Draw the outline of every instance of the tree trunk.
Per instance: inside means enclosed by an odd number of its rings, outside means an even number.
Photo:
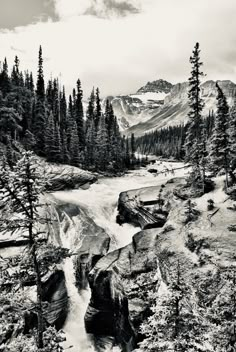
[[[41,280],[39,262],[38,264],[36,249],[36,244],[33,235],[32,223],[29,227],[29,232],[30,246],[32,251],[32,255],[34,267],[35,274],[36,276],[37,296],[37,318],[38,322],[37,331],[37,346],[38,348],[42,348],[44,347],[43,342],[43,334],[44,328],[43,323],[43,319],[42,298],[42,284]]]

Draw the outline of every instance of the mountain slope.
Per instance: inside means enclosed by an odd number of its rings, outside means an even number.
[[[149,82],[143,87],[138,90],[137,93],[128,95],[123,95],[115,97],[109,97],[113,106],[114,110],[119,122],[121,129],[124,130],[128,129],[136,124],[146,122],[152,117],[160,110],[164,103],[165,99],[170,92],[172,88],[172,84],[161,79],[153,82]]]
[[[143,135],[145,132],[149,132],[152,130],[175,125],[183,124],[187,122],[189,109],[188,104],[188,82],[179,83],[174,86],[167,82],[162,80],[158,80],[160,81],[148,82],[147,85],[138,90],[137,94],[124,97],[119,97],[113,98],[112,103],[115,113],[117,116],[121,127],[127,135],[133,133],[137,136]],[[217,93],[215,81],[210,80],[205,82],[201,85],[201,94],[204,100],[205,104],[203,115],[208,115],[210,110],[216,111],[216,99]],[[229,80],[217,81],[227,98],[229,105],[232,105],[236,92],[236,84]],[[141,104],[133,99],[143,100]],[[154,94],[153,99],[149,99],[144,97],[150,97]],[[120,105],[116,103],[120,99]],[[156,86],[157,92],[154,92]],[[165,83],[163,87],[163,82]]]

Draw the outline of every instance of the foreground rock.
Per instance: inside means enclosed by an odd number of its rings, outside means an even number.
[[[141,227],[141,229],[158,228],[163,226],[167,219],[170,208],[170,198],[174,189],[181,187],[185,182],[185,178],[176,178],[171,180],[171,182],[167,182],[166,185],[142,188],[137,190],[133,190],[121,193],[119,197],[118,204],[118,211],[117,222],[122,225],[122,224],[127,222],[137,226]]]
[[[90,172],[68,165],[50,164],[43,161],[41,164],[46,177],[48,181],[47,189],[50,191],[55,191],[73,189],[77,189],[83,187],[87,187],[92,183],[96,182],[97,178],[95,175]]]

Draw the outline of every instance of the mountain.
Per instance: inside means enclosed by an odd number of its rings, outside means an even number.
[[[151,93],[149,92],[155,93],[159,93],[163,92],[167,94],[170,92],[173,86],[172,84],[164,80],[160,79],[152,82],[148,82],[145,86],[140,88],[137,92],[138,94],[147,93]]]
[[[109,99],[112,103],[115,113],[119,121],[120,126],[122,130],[126,130],[133,126],[147,121],[157,113],[163,105],[166,97],[170,92],[172,88],[172,84],[161,79],[153,82],[148,82],[145,86],[141,88],[134,94],[126,95],[122,95],[114,97],[109,97]]]
[[[149,82],[143,87],[138,90],[137,93],[125,96],[119,96],[111,99],[112,104],[116,115],[119,121],[121,129],[128,135],[133,133],[137,136],[143,135],[144,133],[152,130],[185,123],[187,122],[189,109],[188,104],[188,82],[179,83],[174,85],[164,80],[156,80],[158,81]],[[201,86],[201,95],[205,102],[205,106],[203,112],[204,115],[208,115],[210,110],[216,111],[216,94],[217,96],[216,82],[212,80],[204,82]],[[217,81],[227,98],[229,105],[233,104],[234,97],[236,96],[236,84],[229,80],[225,80],[223,81]]]

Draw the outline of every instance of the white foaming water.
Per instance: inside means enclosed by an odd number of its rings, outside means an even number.
[[[127,223],[121,226],[116,223],[117,205],[119,194],[123,191],[145,187],[161,185],[174,176],[169,174],[166,176],[162,174],[154,178],[153,174],[148,173],[146,169],[134,171],[127,175],[115,178],[107,178],[101,179],[86,190],[78,190],[58,192],[54,193],[55,198],[62,201],[74,204],[79,205],[94,222],[99,226],[103,228],[113,241],[113,245],[112,249],[120,248],[130,243],[134,234],[140,230]],[[70,258],[65,261],[64,268],[65,272],[67,288],[70,299],[70,310],[64,328],[66,334],[67,340],[63,346],[68,349],[72,352],[90,352],[94,350],[85,331],[84,324],[84,315],[90,299],[90,293],[87,289],[79,293],[75,285],[75,279],[72,259]],[[73,249],[74,230],[72,225],[65,235],[61,230],[61,239],[64,246]],[[170,163],[163,163],[157,169],[164,169],[165,166],[170,167]],[[174,175],[177,176],[182,176],[186,171],[180,170]],[[118,347],[114,347],[113,352],[120,351]],[[183,165],[178,163],[173,167],[179,167]]]
[[[90,298],[90,290],[81,290],[80,293],[75,285],[75,272],[73,264],[73,260],[71,256],[70,258],[65,259],[63,268],[65,276],[67,290],[69,298],[69,310],[67,318],[62,330],[66,333],[66,340],[63,344],[64,349],[73,352],[93,352],[95,351],[93,347],[85,330],[84,323],[84,318],[85,314]],[[61,223],[60,232],[60,236],[63,247],[68,248],[73,250],[73,243],[75,239],[75,234],[76,230],[79,237],[78,229],[71,222],[69,227],[65,233],[63,223]]]
[[[78,205],[93,219],[96,224],[104,229],[111,238],[115,240],[117,249],[130,243],[134,234],[138,232],[139,228],[135,228],[134,226],[127,224],[120,225],[116,223],[117,207],[118,198],[120,193],[127,190],[142,188],[143,187],[156,186],[160,185],[174,176],[170,174],[166,176],[164,174],[154,177],[153,174],[148,173],[146,169],[140,169],[132,172],[124,176],[115,178],[106,178],[98,180],[99,181],[86,190],[78,190],[57,192],[53,195],[59,200]],[[163,162],[157,169],[163,170],[165,166],[170,167],[170,163]],[[175,175],[176,176],[180,176],[185,172],[182,170],[178,170]],[[172,167],[179,167],[183,165],[180,163],[175,163]]]
[[[86,333],[84,325],[84,317],[90,298],[90,290],[83,290],[79,293],[75,285],[75,279],[72,258],[69,258],[65,261],[64,270],[69,298],[69,313],[63,329],[66,335],[66,340],[63,344],[65,349],[70,351],[77,352],[90,352],[95,351]]]

